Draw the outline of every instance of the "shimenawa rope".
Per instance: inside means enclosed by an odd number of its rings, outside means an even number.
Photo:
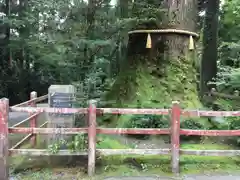
[[[155,29],[153,30],[136,30],[128,32],[128,34],[142,33],[146,33],[148,34],[147,37],[146,48],[151,48],[152,46],[151,33],[174,33],[178,34],[189,35],[189,50],[194,50],[194,41],[193,37],[198,38],[199,38],[199,35],[197,33],[185,30],[171,29]]]

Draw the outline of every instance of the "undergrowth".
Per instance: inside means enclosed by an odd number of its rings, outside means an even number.
[[[171,176],[170,156],[162,155],[116,155],[112,156],[101,156],[97,158],[96,171],[96,175],[93,179],[103,179],[103,177],[111,176],[132,175],[167,175]],[[64,164],[64,161],[56,167],[48,163],[48,157],[31,157],[27,157],[20,163],[21,171],[15,171],[12,175],[24,180],[44,179],[45,180],[73,178],[78,179],[88,179],[86,173],[86,159],[79,157],[73,159],[77,159],[82,163],[74,165],[72,163],[71,166]],[[211,173],[240,171],[240,167],[239,165],[240,161],[239,157],[217,157],[195,156],[182,155],[180,158],[180,168],[182,174]],[[134,148],[120,143],[115,137],[105,135],[100,137],[96,148],[111,149],[119,149]],[[233,147],[222,144],[215,144],[208,141],[197,144],[183,143],[181,146],[182,149],[224,149],[233,149]],[[12,157],[16,159],[20,157]],[[15,168],[12,163],[12,168]]]

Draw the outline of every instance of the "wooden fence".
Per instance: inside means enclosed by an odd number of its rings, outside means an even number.
[[[88,108],[43,108],[35,107],[36,103],[47,98],[47,95],[38,98],[32,93],[32,99],[24,103],[10,107],[9,106],[8,99],[4,98],[0,100],[0,155],[2,160],[0,162],[0,176],[4,180],[8,180],[8,157],[13,154],[30,155],[34,156],[45,155],[88,155],[88,172],[89,176],[94,175],[95,169],[95,160],[96,153],[104,155],[133,154],[156,155],[171,155],[171,160],[172,172],[176,174],[179,173],[179,164],[180,154],[210,156],[231,156],[240,155],[240,150],[192,150],[180,149],[180,135],[211,136],[240,136],[240,130],[200,130],[180,129],[180,117],[183,116],[187,117],[214,116],[221,117],[240,116],[240,111],[215,111],[193,110],[184,110],[180,108],[179,102],[173,102],[171,109],[153,109],[101,108],[96,108],[96,101],[90,100]],[[147,134],[152,135],[167,134],[171,136],[171,149],[96,149],[96,134]],[[171,115],[171,124],[170,128],[163,129],[139,128],[98,128],[97,126],[96,119],[98,114],[134,114]],[[48,150],[42,149],[17,149],[27,139],[31,138],[31,142],[34,146],[36,143],[36,134],[66,134],[71,135],[81,133],[88,133],[88,152],[73,152],[66,150],[61,150],[56,154],[51,154]],[[73,114],[77,113],[84,114],[88,114],[88,127],[84,128],[46,128],[36,127],[36,117],[40,112],[66,114]],[[16,125],[12,127],[8,127],[8,110],[18,112],[27,112],[31,114],[31,116]],[[29,133],[29,135],[22,140],[16,145],[9,149],[8,144],[8,133]],[[17,127],[22,123],[27,121],[30,120],[31,127]],[[20,107],[27,104],[31,105],[31,107]]]

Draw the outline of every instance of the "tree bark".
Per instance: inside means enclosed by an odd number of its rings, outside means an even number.
[[[211,89],[215,87],[214,83],[208,84],[208,83],[212,81],[216,78],[217,72],[217,62],[218,54],[217,50],[218,46],[217,40],[218,36],[218,25],[219,11],[219,7],[220,1],[218,0],[207,0],[207,4],[204,29],[203,44],[203,51],[201,64],[200,83],[200,89],[201,97],[204,98],[204,95],[208,93]]]
[[[119,37],[118,41],[120,41],[116,44],[118,44],[118,49],[116,55],[116,62],[112,62],[115,64],[113,71],[114,69],[114,75],[117,75],[118,75],[121,69],[123,62],[124,59],[126,59],[126,53],[125,53],[127,49],[127,44],[125,43],[127,38],[122,30],[120,33],[119,31]],[[128,9],[130,2],[129,0],[119,0],[119,12],[120,10],[119,16],[121,19],[122,20],[126,20],[129,16],[128,17],[129,11],[129,9]],[[115,77],[117,76],[113,76]]]
[[[167,18],[167,24],[166,26],[174,29],[181,30],[187,30],[192,32],[196,32],[197,22],[197,0],[167,0],[168,15]],[[172,34],[167,36],[168,55],[169,54],[170,55],[174,58],[179,58],[179,56],[187,56],[190,52],[188,48],[189,42],[189,36],[185,36],[178,34]]]

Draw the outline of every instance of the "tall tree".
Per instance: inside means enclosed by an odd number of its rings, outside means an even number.
[[[1,2],[2,17],[0,23],[0,58],[1,56],[0,62],[0,66],[1,70],[0,77],[1,89],[0,93],[2,93],[1,96],[6,96],[8,93],[8,79],[10,72],[10,62],[11,64],[10,55],[10,50],[9,46],[10,36],[10,27],[8,19],[10,14],[10,7],[11,1],[9,0],[5,0]],[[2,15],[5,14],[5,16]]]
[[[201,103],[198,97],[197,87],[196,72],[194,64],[194,59],[195,55],[193,42],[197,39],[193,39],[188,33],[178,33],[169,31],[168,33],[144,33],[143,31],[140,33],[135,33],[129,34],[128,53],[128,63],[122,71],[114,84],[110,93],[108,94],[107,99],[117,103],[112,106],[121,107],[148,107],[152,108],[157,107],[168,107],[173,100],[179,100],[185,108],[201,108]],[[163,11],[162,2],[153,0],[137,1],[134,2],[133,15],[137,18],[137,22],[134,26],[133,30],[145,29],[149,30],[154,29],[164,29],[185,30],[193,33],[197,31],[197,24],[198,0],[170,0],[164,1],[164,6],[167,10],[167,12]],[[151,39],[151,47],[146,49],[146,43],[149,39],[149,34]],[[189,44],[191,41],[191,47],[189,50]]]
[[[123,28],[118,32],[119,36],[117,42],[118,45],[116,61],[111,61],[112,65],[112,69],[113,73],[112,73],[116,78],[116,76],[119,72],[121,68],[122,60],[126,58],[127,45],[127,41],[126,30],[127,29]],[[124,21],[128,19],[130,1],[128,0],[119,0],[118,3],[118,17],[120,17],[121,21]]]
[[[204,95],[209,92],[211,88],[215,87],[213,83],[209,84],[208,83],[212,81],[216,78],[217,72],[217,61],[218,55],[217,51],[218,45],[217,41],[218,37],[218,30],[219,12],[219,8],[220,0],[207,0],[206,11],[204,27],[203,46],[203,51],[201,64],[200,83],[200,90],[202,98],[204,98]]]

